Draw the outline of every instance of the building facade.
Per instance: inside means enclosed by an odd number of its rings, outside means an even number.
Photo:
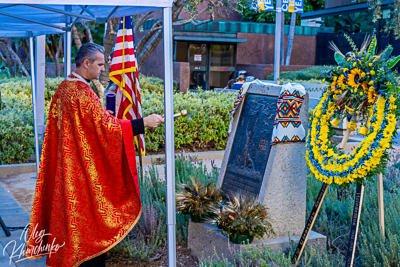
[[[223,20],[219,20],[196,26],[189,24],[172,28],[174,44],[173,50],[174,66],[174,79],[183,84],[178,80],[189,79],[184,85],[190,89],[194,89],[199,86],[205,89],[222,88],[226,86],[228,81],[237,77],[238,71],[245,70],[251,75],[259,79],[264,79],[273,72],[275,33],[275,25],[262,23],[242,22],[240,15],[236,13]],[[292,52],[290,66],[282,66],[282,70],[292,70],[303,69],[315,65],[316,34],[325,28],[306,26],[296,26]],[[162,52],[162,45],[161,43],[147,60],[141,70],[142,74],[163,77]],[[143,26],[143,31],[136,34],[138,40],[149,30],[156,20],[146,22]],[[285,52],[286,50],[289,26],[285,25]],[[188,88],[180,88],[181,92]],[[182,67],[187,69],[182,71]]]

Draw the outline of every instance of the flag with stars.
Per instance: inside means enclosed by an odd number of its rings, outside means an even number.
[[[126,16],[121,18],[112,60],[110,71],[110,80],[116,84],[116,118],[131,120],[142,118],[141,100],[140,91],[139,78],[137,66],[136,52],[134,42],[134,38],[132,20],[130,16]],[[145,146],[144,135],[143,134],[135,136],[135,143],[140,142],[141,154],[145,156]]]

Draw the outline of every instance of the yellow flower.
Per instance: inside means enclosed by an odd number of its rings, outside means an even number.
[[[362,72],[361,75],[361,77],[365,77],[366,76],[365,72]]]
[[[368,85],[365,81],[362,83],[362,87],[364,91],[364,93],[367,93],[368,91]]]
[[[368,131],[367,127],[364,126],[358,129],[358,133],[363,136],[367,134],[368,132]]]
[[[357,62],[354,62],[353,65],[354,68],[357,64]]]
[[[354,88],[358,87],[358,81],[361,75],[361,71],[357,68],[356,69],[352,69],[350,74],[348,76],[348,85]]]
[[[351,59],[351,57],[347,58],[347,61],[350,61]]]
[[[339,119],[335,118],[334,117],[331,121],[331,125],[334,127],[338,127],[341,121]]]
[[[372,79],[370,82],[369,80],[369,85],[373,85],[374,81]]]
[[[347,125],[347,129],[352,130],[353,131],[357,129],[357,124],[354,122],[349,122]]]
[[[369,63],[370,68],[373,64],[374,63]]]
[[[322,83],[325,83],[325,79],[324,80],[323,78]]]
[[[371,70],[370,73],[371,75],[375,75],[375,71],[373,70]]]
[[[348,113],[351,115],[353,115],[355,110],[351,108],[346,105],[345,106],[346,110],[348,110]]]

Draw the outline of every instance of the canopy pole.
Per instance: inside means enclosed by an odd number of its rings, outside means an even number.
[[[67,77],[72,72],[71,69],[71,44],[72,38],[71,40],[72,34],[71,36],[71,31],[69,28],[69,23],[71,23],[71,17],[67,15],[65,15],[66,21],[66,29],[68,29],[64,34],[64,76]],[[64,8],[64,10],[69,11],[73,10],[72,9],[72,7],[68,5],[67,4]]]
[[[174,147],[174,141],[173,92],[173,72],[172,49],[172,10],[169,6],[163,9],[163,21],[164,63],[164,93],[165,111],[164,115],[165,121],[165,154],[166,176],[167,216],[168,242],[168,267],[176,267],[176,224],[175,189],[175,170]]]
[[[36,102],[36,85],[35,66],[34,45],[34,41],[33,36],[30,36],[29,40],[30,44],[30,57],[31,77],[31,81],[32,101],[33,111],[34,133],[35,145],[36,167],[36,177],[38,176],[39,170],[39,151],[38,132],[37,123]]]
[[[38,134],[38,138],[41,142],[43,140],[45,129],[44,125],[45,93],[45,64],[46,42],[46,35],[35,36],[35,67],[36,75],[35,79],[36,85],[35,87],[36,91],[37,124]],[[42,149],[41,145],[39,145],[39,161]]]
[[[282,12],[282,7],[281,9],[282,4],[282,0],[276,0],[276,12],[275,33],[275,44],[274,65],[274,81],[278,81],[280,74],[280,54],[281,42]]]

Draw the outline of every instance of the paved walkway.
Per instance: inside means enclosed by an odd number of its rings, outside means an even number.
[[[7,237],[2,229],[0,229],[0,266],[3,267],[9,266],[16,267],[45,267],[45,259],[32,261],[23,259],[23,255],[20,256],[21,252],[25,247],[24,238],[20,236],[23,234],[24,230],[11,231],[11,236]],[[7,191],[0,183],[0,204],[0,215],[7,226],[12,227],[26,226],[29,222],[29,215]]]

